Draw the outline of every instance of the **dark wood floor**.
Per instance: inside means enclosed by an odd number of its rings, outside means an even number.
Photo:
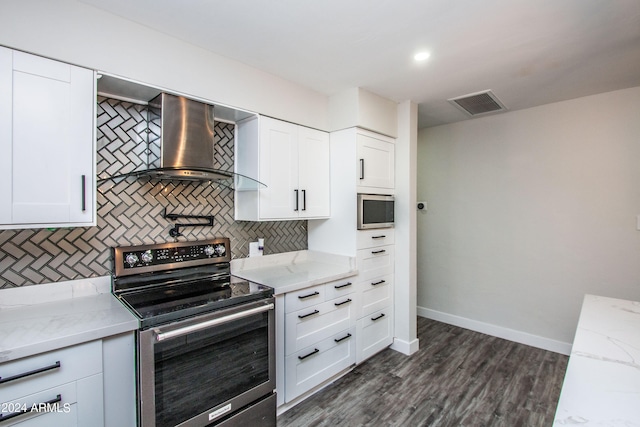
[[[566,356],[515,343],[431,320],[418,317],[418,335],[421,349],[409,358],[388,348],[356,368],[352,372],[278,417],[278,427],[327,426],[471,426],[540,427],[552,425],[562,383],[568,360]]]

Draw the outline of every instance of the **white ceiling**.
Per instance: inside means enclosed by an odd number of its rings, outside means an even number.
[[[419,128],[467,119],[466,115],[448,103],[446,99],[490,89],[511,111],[607,91],[640,86],[640,0],[239,0],[80,0],[86,3],[212,51],[329,95],[354,87],[360,87],[395,101],[412,100],[419,105]],[[425,63],[415,63],[413,54],[427,49],[432,55]]]

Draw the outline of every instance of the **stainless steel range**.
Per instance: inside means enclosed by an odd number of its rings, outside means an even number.
[[[275,323],[273,289],[230,276],[230,240],[225,238],[194,242],[183,242],[114,248],[113,294],[139,318],[140,327],[137,334],[138,418],[141,427],[207,426],[212,425],[228,426],[247,425],[276,426],[275,373]]]

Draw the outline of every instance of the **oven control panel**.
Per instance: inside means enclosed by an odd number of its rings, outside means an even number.
[[[123,247],[117,247],[113,249],[115,266],[114,271],[116,277],[124,275],[134,274],[152,271],[159,271],[190,266],[229,262],[231,258],[230,242],[228,238],[221,238],[212,240],[193,242],[181,242]]]

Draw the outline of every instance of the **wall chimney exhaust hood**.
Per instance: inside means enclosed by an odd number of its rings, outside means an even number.
[[[256,114],[216,105],[173,94],[119,78],[103,75],[98,82],[98,94],[107,97],[147,105],[148,117],[146,164],[135,170],[127,173],[109,177],[99,177],[99,181],[112,180],[129,176],[162,180],[203,181],[214,181],[231,188],[256,189],[265,185],[251,178],[230,171],[219,169],[225,164],[216,156],[214,126],[217,117],[223,116],[222,121],[234,122]],[[136,100],[140,97],[149,97],[147,102]]]

